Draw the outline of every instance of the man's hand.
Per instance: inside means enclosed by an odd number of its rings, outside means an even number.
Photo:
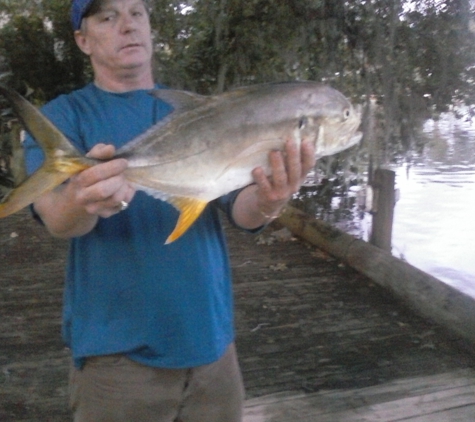
[[[288,140],[283,152],[277,151],[270,152],[269,157],[271,172],[271,176],[266,176],[263,168],[259,167],[252,171],[255,184],[248,187],[239,194],[234,205],[233,214],[236,223],[245,228],[252,229],[266,223],[279,215],[283,208],[304,182],[307,174],[315,166],[315,149],[312,143],[303,141],[300,147],[293,141]]]
[[[129,203],[135,194],[135,190],[125,179],[124,172],[127,167],[127,161],[123,159],[116,159],[95,165],[70,178],[67,182],[52,191],[42,196],[34,203],[34,207],[51,233],[59,237],[75,237],[83,235],[92,230],[100,217],[108,218],[122,210],[122,201]],[[96,144],[88,154],[89,157],[104,160],[111,159],[116,151],[113,145]]]
[[[127,167],[127,161],[124,159],[116,159],[99,164],[88,169],[72,177],[69,182],[71,188],[75,193],[75,201],[78,206],[82,206],[90,214],[102,217],[109,217],[120,211],[122,201],[130,203],[135,193],[135,189],[125,180],[124,172]],[[113,145],[96,144],[87,155],[88,157],[103,160],[111,159],[116,151]]]

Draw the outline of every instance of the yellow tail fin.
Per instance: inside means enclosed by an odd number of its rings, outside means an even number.
[[[33,202],[43,193],[54,188],[59,185],[67,179],[70,175],[58,173],[48,173],[44,168],[40,168],[35,175],[37,177],[31,177],[26,180],[16,188],[9,192],[3,203],[0,203],[0,219],[16,212],[27,206]]]
[[[25,129],[31,134],[41,147],[45,155],[45,161],[41,168],[8,194],[4,201],[0,205],[0,218],[5,217],[18,211],[31,203],[44,193],[53,189],[75,174],[94,164],[93,160],[86,159],[52,123],[34,106],[16,92],[0,84],[0,94],[8,99]]]

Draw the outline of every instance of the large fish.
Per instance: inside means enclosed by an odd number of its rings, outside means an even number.
[[[181,212],[176,227],[167,240],[167,244],[179,238],[199,216],[208,202],[229,192],[252,183],[251,170],[261,165],[269,173],[268,153],[272,150],[282,150],[286,139],[292,138],[299,142],[309,138],[315,145],[317,158],[334,154],[356,144],[361,138],[361,133],[357,131],[360,121],[360,114],[340,92],[328,86],[309,81],[258,85],[238,89],[214,96],[203,96],[184,91],[168,90],[154,90],[151,94],[171,104],[175,109],[168,117],[118,150],[115,156],[128,159],[126,177],[136,188],[174,205]],[[75,174],[100,162],[83,156],[69,141],[39,110],[18,94],[1,85],[0,91],[11,103],[22,124],[43,149],[46,157],[43,166],[12,191],[0,206],[0,217],[5,217],[32,203],[42,194],[53,189]]]

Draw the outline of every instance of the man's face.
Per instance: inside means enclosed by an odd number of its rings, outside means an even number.
[[[150,67],[152,52],[151,31],[148,13],[142,0],[104,0],[98,13],[83,19],[81,29],[75,33],[77,43],[83,52],[89,55],[95,72],[116,72],[131,71],[145,66]]]

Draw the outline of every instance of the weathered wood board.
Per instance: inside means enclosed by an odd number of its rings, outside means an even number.
[[[388,290],[408,306],[424,317],[433,321],[443,326],[467,340],[475,346],[475,298],[457,290],[432,276],[393,256],[388,252],[353,237],[292,207],[288,207],[280,219],[281,223],[288,227],[292,232],[328,252]]]
[[[475,370],[462,370],[430,376],[402,379],[372,387],[337,391],[326,391],[310,394],[297,394],[293,392],[286,392],[253,399],[246,402],[244,422],[374,422],[378,421],[391,422],[401,421],[418,422],[439,422],[462,421],[466,422],[475,420]]]

